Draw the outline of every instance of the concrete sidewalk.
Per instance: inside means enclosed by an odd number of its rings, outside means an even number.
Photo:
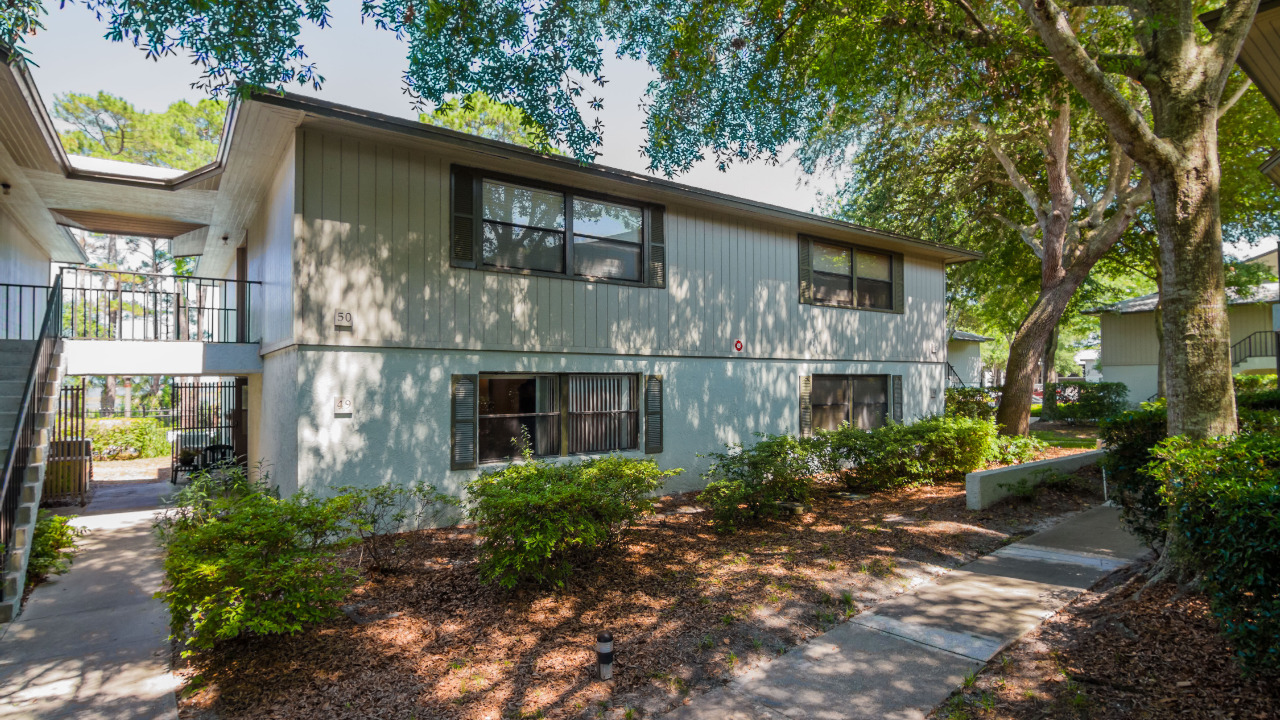
[[[90,531],[80,541],[80,550],[69,573],[55,578],[35,589],[16,622],[0,627],[0,719],[74,718],[88,720],[176,720],[175,682],[169,668],[170,652],[165,604],[152,598],[162,579],[161,555],[150,530],[155,510],[136,510],[139,505],[155,507],[158,499],[172,486],[156,482],[156,487],[133,485],[116,488],[99,488],[90,506],[73,523]]]
[[[1118,508],[1100,507],[1073,516],[1050,529],[1013,544],[884,603],[783,656],[734,679],[728,686],[715,690],[664,716],[672,720],[907,720],[922,719],[978,668],[1108,573],[1139,557],[1146,549],[1121,527]]]

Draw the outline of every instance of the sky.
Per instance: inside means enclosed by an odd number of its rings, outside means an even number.
[[[103,39],[105,25],[83,6],[70,4],[59,10],[56,3],[45,3],[51,9],[44,22],[47,29],[27,43],[36,64],[32,71],[46,107],[51,105],[55,96],[69,92],[92,93],[102,90],[118,95],[144,110],[162,110],[177,99],[200,99],[201,92],[190,87],[200,70],[180,55],[150,62],[133,46]],[[395,116],[417,119],[399,80],[407,65],[405,46],[391,34],[360,22],[358,1],[333,2],[333,26],[323,30],[304,24],[302,45],[325,79],[321,91],[291,85],[290,91]],[[674,179],[690,185],[803,211],[813,211],[819,191],[832,192],[837,181],[829,175],[815,178],[803,174],[793,160],[775,166],[762,162],[733,165],[727,173],[718,170],[709,161]],[[645,87],[654,76],[642,62],[611,60],[605,66],[606,87],[594,90],[604,98],[604,148],[597,163],[634,172],[646,172],[647,161],[639,151],[644,138],[643,115],[638,109]]]

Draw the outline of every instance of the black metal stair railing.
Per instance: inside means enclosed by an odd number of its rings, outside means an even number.
[[[1276,331],[1260,331],[1251,334],[1233,345],[1231,349],[1231,361],[1233,366],[1240,364],[1251,358],[1258,357],[1276,357]]]
[[[0,484],[0,543],[3,549],[0,559],[7,559],[13,541],[18,509],[21,503],[22,489],[38,434],[37,422],[41,413],[37,403],[39,399],[37,391],[46,381],[60,333],[59,320],[61,316],[61,277],[58,277],[49,291],[43,319],[36,337],[36,345],[13,429]]]

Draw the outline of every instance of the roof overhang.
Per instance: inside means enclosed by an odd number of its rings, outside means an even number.
[[[414,121],[307,97],[287,94],[255,94],[247,105],[261,104],[303,114],[300,125],[421,147],[428,146],[445,157],[456,156],[460,161],[518,174],[536,174],[538,178],[567,185],[586,185],[656,203],[694,205],[736,215],[750,215],[806,233],[856,241],[917,256],[931,257],[949,264],[982,259],[981,253],[849,223],[645,175],[598,165],[584,164],[567,157],[539,153],[525,148]]]
[[[1259,6],[1236,62],[1277,111],[1280,112],[1280,0],[1263,0]],[[1259,170],[1280,186],[1280,152],[1263,162]],[[1222,11],[1220,9],[1202,14],[1199,19],[1211,31],[1215,30]]]

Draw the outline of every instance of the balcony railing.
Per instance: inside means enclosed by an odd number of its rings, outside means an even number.
[[[254,342],[260,339],[252,311],[260,290],[260,282],[83,268],[64,268],[62,272],[63,336],[67,338],[160,341],[197,341],[213,343]]]
[[[34,340],[38,335],[50,295],[51,286],[0,283],[0,340]]]

